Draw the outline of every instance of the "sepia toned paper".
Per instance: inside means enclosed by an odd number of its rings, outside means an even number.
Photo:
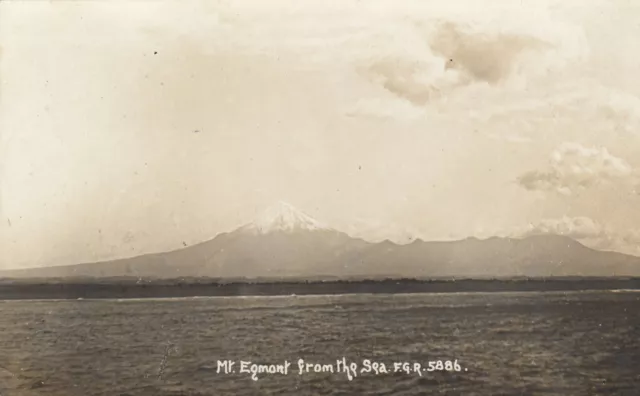
[[[640,3],[619,0],[433,1],[404,0],[336,1],[78,1],[0,1],[0,395],[428,395],[637,395],[640,391],[640,293],[640,46]]]

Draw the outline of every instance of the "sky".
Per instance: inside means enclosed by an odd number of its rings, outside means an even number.
[[[270,205],[282,200],[341,231],[373,241],[447,240],[489,236],[521,237],[542,232],[568,235],[590,247],[640,255],[640,71],[640,3],[620,0],[424,1],[417,0],[323,1],[149,1],[5,1],[0,3],[0,268],[22,268],[96,261],[174,249],[205,240],[249,222]]]

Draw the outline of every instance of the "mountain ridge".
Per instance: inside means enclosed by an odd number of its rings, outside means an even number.
[[[392,276],[408,278],[447,277],[485,278],[493,277],[614,276],[640,276],[640,257],[592,249],[567,236],[548,234],[531,235],[523,238],[495,237],[480,239],[473,237],[452,241],[427,241],[416,239],[407,244],[399,244],[392,241],[369,242],[329,227],[288,204],[281,202],[269,209],[255,221],[239,227],[232,231],[220,233],[213,238],[181,249],[97,262],[38,268],[8,270],[0,271],[0,277],[11,278],[74,277],[116,277],[123,276],[161,278],[189,277],[240,278],[271,277],[278,278],[309,278],[325,275],[336,277],[371,276]]]

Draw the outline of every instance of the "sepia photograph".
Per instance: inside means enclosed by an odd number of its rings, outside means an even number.
[[[125,396],[378,395],[527,396],[640,395],[640,1],[627,0],[0,0],[0,396]]]

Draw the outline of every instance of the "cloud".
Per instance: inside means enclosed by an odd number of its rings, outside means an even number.
[[[609,90],[606,95],[602,95],[603,100],[591,104],[592,110],[599,116],[606,120],[614,130],[620,130],[629,133],[640,134],[640,98],[625,92]]]
[[[520,232],[520,236],[526,236],[544,234],[551,234],[567,236],[579,240],[587,238],[600,238],[607,234],[601,224],[588,217],[571,217],[563,216],[562,218],[554,219],[543,219],[536,224],[531,224],[524,230]]]
[[[541,51],[551,48],[550,44],[535,37],[519,34],[494,32],[490,33],[480,33],[464,30],[462,26],[449,22],[440,25],[433,36],[429,41],[433,53],[445,59],[447,68],[451,68],[460,71],[467,81],[482,81],[492,84],[496,84],[508,78],[514,71],[518,59],[525,51]]]
[[[397,53],[370,60],[369,64],[359,67],[359,72],[371,82],[380,86],[393,95],[417,105],[423,105],[442,96],[455,89],[477,83],[498,84],[509,78],[514,71],[517,57],[526,51],[537,51],[546,48],[547,44],[535,38],[509,34],[474,34],[451,22],[440,24],[434,32],[424,38],[420,54]]]
[[[554,191],[566,195],[571,195],[574,191],[584,189],[598,185],[613,182],[629,183],[633,187],[638,181],[638,174],[626,161],[611,154],[606,148],[586,147],[577,143],[564,143],[553,152],[547,169],[530,171],[520,176],[517,181],[524,188],[531,191]]]
[[[385,34],[375,35],[376,46],[388,51],[373,54],[358,63],[358,72],[370,81],[397,97],[418,105],[424,105],[459,89],[477,84],[486,84],[494,86],[516,82],[522,86],[522,82],[565,66],[566,61],[585,54],[583,50],[565,51],[563,46],[567,44],[562,38],[511,27],[498,30],[495,26],[449,20],[435,20],[424,19],[416,21],[406,21],[404,28],[396,30],[405,42],[393,42],[393,46],[378,44],[389,40]],[[579,35],[583,32],[572,31],[567,34]]]

